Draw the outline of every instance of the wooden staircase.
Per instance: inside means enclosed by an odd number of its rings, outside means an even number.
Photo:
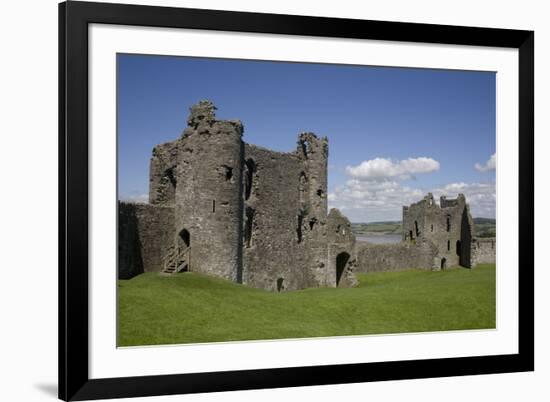
[[[169,252],[164,259],[163,264],[163,268],[162,273],[167,274],[173,274],[184,271],[184,270],[189,271],[191,270],[190,258],[191,254],[190,253],[191,247],[181,246],[183,247],[172,247]]]

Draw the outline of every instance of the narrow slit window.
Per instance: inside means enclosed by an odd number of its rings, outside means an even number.
[[[212,200],[212,212],[215,213],[216,207],[216,201],[214,200]]]

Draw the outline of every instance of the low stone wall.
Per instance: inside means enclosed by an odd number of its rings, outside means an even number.
[[[496,263],[496,238],[475,238],[474,241],[474,246],[475,260],[477,264],[490,263]]]
[[[437,252],[436,247],[430,241],[422,241],[417,244],[406,242],[391,244],[376,244],[365,242],[356,242],[357,262],[356,272],[360,272],[365,273],[369,272],[390,271],[397,271],[415,268],[420,269],[432,269]]]
[[[119,202],[118,209],[119,228],[118,237],[118,279],[129,279],[144,272],[160,272],[162,268],[162,261],[169,247],[174,244],[174,207]]]

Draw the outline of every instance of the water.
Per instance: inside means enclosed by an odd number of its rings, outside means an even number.
[[[401,234],[387,234],[385,235],[357,235],[356,240],[360,242],[368,242],[376,244],[388,244],[397,243],[401,242],[402,238]]]

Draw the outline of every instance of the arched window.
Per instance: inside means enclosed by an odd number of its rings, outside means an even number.
[[[311,149],[311,145],[309,141],[307,140],[303,140],[305,141],[301,141],[301,146],[303,154],[306,160],[307,158],[308,160],[308,154],[310,153]]]
[[[252,191],[253,181],[253,176],[255,172],[256,168],[256,165],[253,159],[249,158],[245,163],[245,200],[249,199]]]
[[[305,215],[304,211],[299,211],[298,215],[297,216],[297,225],[296,229],[297,237],[297,243],[301,243],[302,241],[303,234],[302,230],[303,224],[303,219]]]
[[[247,207],[245,213],[246,217],[245,226],[245,232],[244,237],[245,245],[247,248],[251,247],[252,236],[254,217],[255,211],[253,208]]]
[[[306,175],[303,171],[300,173],[299,182],[299,192],[300,202],[303,203],[306,201],[307,182],[308,180]]]

